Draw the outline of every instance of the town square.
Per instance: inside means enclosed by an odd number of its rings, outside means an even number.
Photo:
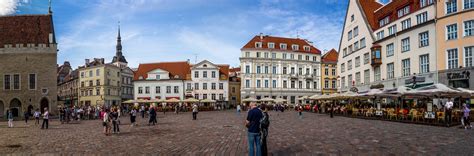
[[[471,124],[474,102],[474,79],[470,80],[470,71],[474,72],[474,0],[201,0],[4,0],[0,0],[0,155],[247,155],[252,156],[285,155],[474,155],[474,131]]]

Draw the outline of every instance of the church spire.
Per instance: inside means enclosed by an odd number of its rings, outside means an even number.
[[[125,58],[122,53],[121,35],[120,32],[120,20],[118,23],[118,33],[117,38],[116,51],[116,55],[114,57],[112,62],[114,63],[117,62],[127,63],[126,59]]]

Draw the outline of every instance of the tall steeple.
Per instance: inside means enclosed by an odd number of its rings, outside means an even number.
[[[119,20],[118,31],[117,41],[116,50],[116,54],[113,59],[112,62],[113,63],[119,62],[120,63],[126,64],[128,63],[122,53],[121,35],[120,32],[120,22]]]

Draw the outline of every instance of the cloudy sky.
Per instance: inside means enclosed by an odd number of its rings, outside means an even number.
[[[52,0],[52,7],[56,34],[59,47],[58,64],[69,60],[74,67],[83,64],[86,58],[103,57],[110,62],[115,53],[118,20],[120,21],[122,38],[123,51],[131,67],[137,67],[139,63],[167,61],[185,61],[189,58],[192,62],[206,59],[219,64],[239,65],[240,48],[254,36],[260,33],[277,36],[290,37],[299,37],[313,41],[315,46],[323,51],[338,47],[341,32],[347,4],[345,0]],[[48,5],[48,0],[0,0],[0,15],[15,14],[30,14],[47,13]]]

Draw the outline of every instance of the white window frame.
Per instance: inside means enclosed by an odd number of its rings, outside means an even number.
[[[400,30],[405,30],[411,28],[411,18],[408,18],[408,19],[401,21],[402,29]]]
[[[465,37],[470,36],[474,36],[474,19],[472,20],[463,21],[463,29],[464,27],[463,36]],[[469,25],[465,25],[469,22],[470,23],[469,26],[471,27],[466,27]],[[468,30],[470,33],[470,35],[468,35]]]
[[[458,38],[458,30],[457,23],[452,24],[446,25],[446,35],[445,33],[446,37],[446,40],[454,40]]]
[[[473,9],[474,7],[474,0],[463,0],[463,4],[462,5],[464,10],[469,9]],[[466,7],[467,6],[469,7]]]
[[[445,13],[447,14],[451,14],[457,12],[457,0],[453,0],[451,1],[447,1],[445,4],[446,9],[445,7]],[[450,10],[451,10],[451,12],[447,11]],[[454,2],[454,6],[453,4]]]
[[[381,79],[381,68],[379,65],[378,67],[374,67],[374,81],[380,81]]]
[[[364,84],[369,84],[370,82],[370,69],[366,69],[365,71],[364,69]]]
[[[397,31],[397,25],[395,25],[397,24],[393,25],[388,28],[388,31],[389,35],[388,33],[389,36],[395,34]]]
[[[283,43],[280,43],[280,49],[283,50],[287,50],[287,44]]]
[[[419,47],[425,47],[429,46],[429,33],[428,31],[424,31],[426,32],[419,33]]]
[[[408,37],[401,40],[401,52],[405,52],[410,51],[410,38]]]
[[[395,77],[394,68],[394,63],[392,62],[393,63],[388,63],[387,66],[387,80],[392,79]]]
[[[394,55],[394,43],[389,43],[391,44],[387,44],[386,47],[386,57],[390,57]],[[391,48],[392,49],[389,48],[390,46]]]
[[[411,63],[410,58],[406,58],[408,59],[403,59],[401,64],[402,66],[402,76],[404,77],[409,76],[411,75],[411,71],[410,66],[411,68]]]
[[[423,54],[425,55],[420,55],[419,58],[420,69],[418,70],[420,70],[419,73],[426,73],[430,72],[429,65],[429,54]]]
[[[360,41],[360,47],[359,48],[361,49],[366,47],[366,42],[365,38],[361,38],[363,39],[360,39],[359,43]]]
[[[416,14],[417,24],[421,24],[427,22],[428,18],[428,12],[426,11],[422,13],[421,13],[417,15]]]
[[[452,48],[454,49],[450,49],[446,50],[447,54],[446,59],[447,62],[446,63],[447,66],[445,67],[448,69],[455,69],[459,67],[459,53],[458,48]],[[455,51],[456,56],[455,57],[457,58],[454,58],[454,55],[450,60],[450,51]],[[450,65],[451,61],[454,64]]]
[[[267,45],[268,48],[273,49],[275,48],[275,43],[271,42],[268,42]]]
[[[474,46],[467,46],[463,48],[464,66],[465,67],[473,67],[474,65]]]
[[[364,56],[364,64],[368,64],[370,61],[370,54],[369,53],[365,53]]]
[[[262,48],[262,42],[255,42],[255,48]]]

